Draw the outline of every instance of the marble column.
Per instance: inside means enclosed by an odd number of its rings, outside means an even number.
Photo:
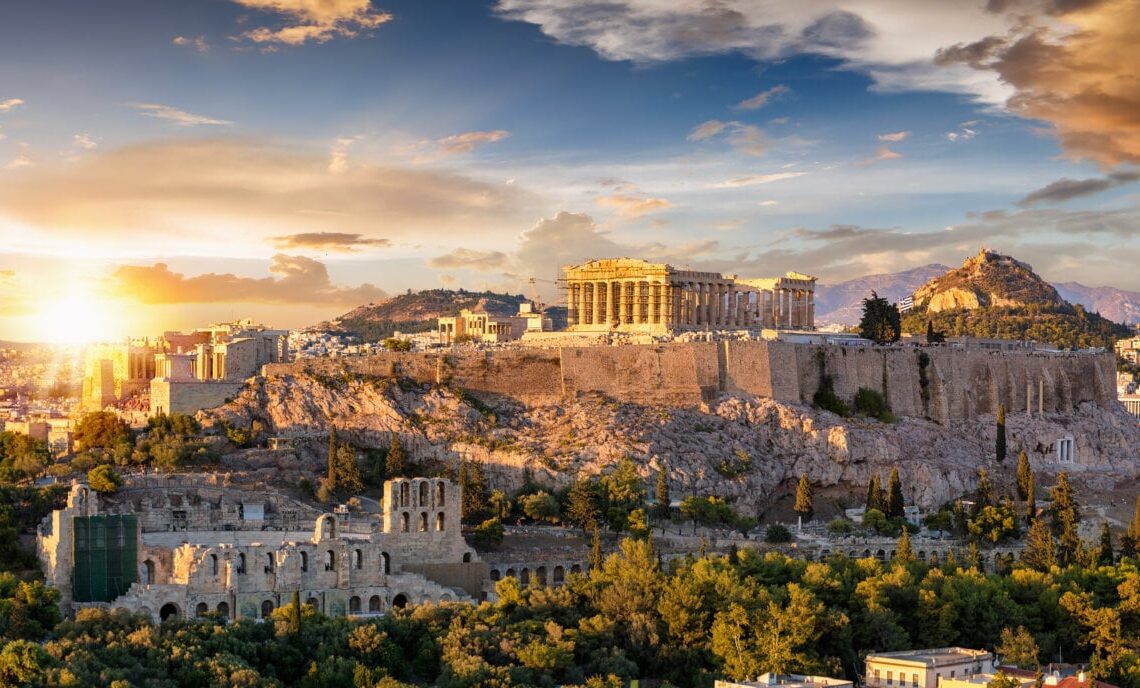
[[[575,325],[579,325],[578,301],[581,287],[580,284],[574,283],[569,285],[569,291],[567,300],[568,314],[568,323]]]

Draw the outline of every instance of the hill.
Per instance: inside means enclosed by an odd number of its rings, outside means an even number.
[[[438,317],[457,314],[461,309],[479,310],[490,314],[503,316],[517,314],[520,304],[530,301],[522,295],[503,294],[489,291],[477,292],[463,290],[433,289],[420,291],[410,291],[379,302],[358,307],[329,323],[328,329],[358,336],[365,341],[378,341],[390,336],[397,330],[407,333],[427,331],[433,328]]]
[[[1074,304],[1081,304],[1089,310],[1097,312],[1115,322],[1126,324],[1140,324],[1140,292],[1132,292],[1110,287],[1089,287],[1076,282],[1055,283],[1054,285],[1063,298]]]
[[[951,268],[940,264],[931,264],[896,273],[870,275],[831,285],[818,284],[815,291],[816,318],[817,324],[824,325],[830,324],[853,325],[860,321],[862,310],[862,301],[873,291],[892,302],[896,302],[909,295],[929,280],[946,272]]]
[[[918,334],[925,333],[928,321],[938,330],[950,335],[966,335],[985,338],[1028,339],[1072,348],[1111,347],[1114,340],[1129,333],[1128,328],[1063,299],[1056,289],[1035,273],[1030,265],[985,249],[967,260],[963,265],[929,281],[914,292],[914,308],[903,317],[903,330]]]

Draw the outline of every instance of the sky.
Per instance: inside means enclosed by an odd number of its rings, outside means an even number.
[[[0,4],[0,340],[69,341],[145,335],[249,316],[283,329],[306,326],[406,290],[438,287],[503,290],[556,300],[559,266],[596,257],[630,256],[747,277],[806,271],[826,283],[938,262],[954,265],[984,246],[1030,261],[1045,278],[1140,291],[1140,3],[1130,0],[511,0],[444,2],[427,0],[15,0]]]

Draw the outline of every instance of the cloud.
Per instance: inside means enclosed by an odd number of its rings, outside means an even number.
[[[492,131],[473,131],[447,137],[438,141],[441,152],[448,155],[472,152],[480,144],[497,142],[506,138],[510,135],[508,131],[502,130],[494,130]]]
[[[332,148],[327,169],[330,173],[337,174],[344,172],[348,166],[348,152],[352,145],[362,137],[356,136],[354,137],[341,137],[336,139]]]
[[[462,248],[457,248],[446,254],[429,259],[428,263],[429,267],[440,269],[468,269],[483,272],[497,272],[506,269],[508,265],[507,255],[500,251],[487,251]]]
[[[17,98],[12,98],[0,101],[0,113],[6,113],[21,105],[25,104],[24,100]]]
[[[272,257],[269,267],[270,276],[263,278],[244,277],[229,273],[208,273],[190,277],[171,271],[164,262],[148,266],[120,265],[110,276],[108,285],[114,292],[145,304],[173,304],[221,302],[338,305],[354,305],[376,301],[388,297],[385,292],[368,283],[355,287],[340,287],[332,285],[325,264],[306,257],[277,254]]]
[[[262,26],[245,32],[241,36],[255,43],[268,44],[302,45],[308,42],[324,43],[335,38],[354,38],[393,19],[391,14],[375,9],[369,0],[231,0],[238,4],[251,9],[276,13],[285,17],[286,21],[274,28]]]
[[[723,122],[718,120],[709,120],[695,127],[686,138],[691,141],[705,141],[726,134],[725,139],[734,148],[741,152],[755,156],[766,155],[772,143],[759,127],[738,121]]]
[[[736,108],[746,110],[756,110],[764,107],[767,103],[780,97],[788,93],[791,89],[785,85],[777,85],[741,102],[736,105]]]
[[[1034,191],[1018,201],[1018,205],[1023,207],[1043,203],[1059,203],[1079,197],[1095,194],[1121,185],[1140,181],[1140,172],[1131,171],[1113,173],[1103,178],[1095,178],[1080,180],[1064,178],[1051,183],[1040,189]]]
[[[879,147],[874,155],[855,163],[861,166],[867,166],[875,164],[882,161],[897,159],[901,159],[903,155],[895,151],[891,150],[888,146],[884,145]]]
[[[907,131],[899,131],[896,132],[881,134],[877,137],[879,141],[895,143],[900,142],[909,137],[911,132]]]
[[[82,133],[73,135],[73,145],[86,150],[92,150],[98,147],[98,142],[89,135],[84,133]]]
[[[56,163],[0,184],[0,216],[25,223],[43,236],[97,240],[109,250],[118,243],[135,251],[150,250],[166,256],[178,246],[197,254],[204,249],[220,255],[247,255],[251,248],[264,246],[271,237],[300,233],[334,232],[447,242],[458,236],[509,236],[509,229],[540,212],[540,199],[521,186],[486,182],[451,172],[362,162],[350,165],[341,174],[329,174],[327,155],[318,149],[298,149],[263,140],[229,137],[180,139],[142,143],[114,149],[99,149],[70,164]]]
[[[5,167],[8,169],[13,170],[30,167],[35,163],[33,161],[28,155],[21,153],[7,163]]]
[[[666,199],[640,196],[622,193],[616,193],[596,198],[595,203],[599,206],[615,210],[619,216],[629,218],[636,218],[654,212],[670,208],[674,205]]]
[[[308,249],[315,249],[342,252],[351,252],[361,248],[372,247],[387,247],[392,244],[388,239],[380,238],[368,238],[358,233],[328,232],[308,232],[272,237],[272,243],[276,248],[285,250]]]
[[[222,126],[230,126],[234,122],[216,119],[183,111],[176,108],[160,104],[146,103],[138,103],[133,106],[144,115],[170,121],[180,126],[199,126],[203,125]]]
[[[965,124],[963,124],[959,131],[946,133],[947,140],[953,142],[970,140],[976,136],[976,130],[970,128]]]
[[[805,172],[783,172],[763,175],[753,175],[735,178],[710,185],[714,188],[734,188],[766,184],[782,180],[796,178],[808,174]]]
[[[177,36],[172,41],[173,44],[179,46],[192,46],[197,52],[202,53],[208,52],[209,48],[208,42],[204,36],[191,37]]]

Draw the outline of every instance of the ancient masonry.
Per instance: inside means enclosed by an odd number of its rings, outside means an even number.
[[[533,405],[556,404],[579,393],[601,393],[622,402],[695,408],[723,393],[737,393],[808,405],[826,375],[840,397],[850,401],[861,387],[881,392],[896,415],[928,418],[944,424],[994,413],[1000,403],[1010,412],[1069,413],[1086,403],[1104,409],[1116,408],[1113,354],[967,350],[947,347],[856,347],[797,344],[773,341],[724,341],[641,345],[514,349],[413,353],[387,352],[373,356],[336,360],[314,360],[264,367],[263,375],[294,375],[312,371],[334,376],[346,370],[383,377],[393,373],[421,382],[451,385],[486,397],[503,396]]]
[[[124,489],[106,501],[81,484],[73,485],[65,508],[51,513],[39,528],[38,549],[47,582],[61,591],[64,612],[94,606],[145,613],[156,620],[213,613],[229,619],[265,618],[299,592],[301,601],[331,615],[379,613],[414,602],[481,599],[488,590],[488,567],[467,544],[460,533],[460,492],[457,484],[441,479],[399,479],[386,482],[381,515],[324,514],[281,496],[160,480]]]
[[[680,330],[749,328],[765,327],[807,329],[814,328],[814,277],[792,272],[777,278],[746,279],[714,273],[679,269],[667,264],[655,264],[639,259],[622,258],[593,260],[563,268],[568,310],[568,323],[570,331],[587,332],[625,331],[630,332],[668,332]]]

